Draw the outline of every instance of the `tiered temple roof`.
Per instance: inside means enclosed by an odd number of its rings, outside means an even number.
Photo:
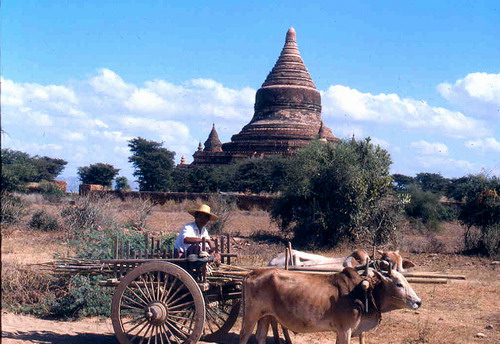
[[[253,119],[237,134],[233,135],[230,142],[221,145],[214,126],[206,142],[203,153],[197,152],[193,155],[194,159],[193,164],[217,164],[226,163],[246,157],[279,154],[287,155],[315,140],[320,139],[324,141],[334,142],[338,140],[324,124],[321,117],[321,96],[314,83],[301,57],[296,41],[296,31],[291,27],[286,34],[285,44],[275,65],[256,94]]]

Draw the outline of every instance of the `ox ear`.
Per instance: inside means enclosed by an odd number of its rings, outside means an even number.
[[[403,259],[402,266],[405,269],[411,268],[416,266],[413,262],[407,259]]]
[[[378,265],[380,269],[384,271],[388,271],[390,267],[390,265],[391,263],[385,260],[380,260],[379,262],[378,260]]]

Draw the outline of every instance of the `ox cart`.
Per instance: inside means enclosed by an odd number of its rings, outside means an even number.
[[[236,321],[240,310],[241,286],[244,274],[238,268],[231,265],[231,259],[238,255],[231,253],[230,236],[222,236],[215,239],[215,251],[221,255],[221,264],[213,264],[214,257],[206,255],[190,255],[180,259],[172,248],[162,247],[161,242],[145,235],[145,251],[133,252],[127,243],[120,243],[116,238],[113,259],[93,260],[66,259],[51,263],[50,269],[52,273],[101,275],[107,277],[99,285],[115,288],[111,306],[111,314],[113,329],[120,344],[137,343],[154,343],[169,344],[196,343],[199,339],[214,340],[229,332]],[[205,244],[203,240],[202,252]]]

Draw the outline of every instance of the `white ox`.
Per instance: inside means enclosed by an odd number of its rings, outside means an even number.
[[[240,335],[240,344],[246,344],[258,321],[257,338],[259,344],[265,343],[269,324],[273,317],[286,328],[298,333],[328,331],[337,331],[337,344],[350,344],[351,336],[356,336],[377,326],[381,318],[381,313],[404,308],[417,309],[421,304],[421,300],[401,273],[390,269],[388,273],[371,270],[371,277],[362,277],[352,268],[345,268],[342,272],[335,274],[313,274],[296,272],[273,268],[254,270],[243,281],[243,320]]]
[[[360,264],[365,264],[370,258],[368,254],[363,250],[356,250],[346,257],[341,257],[337,258],[333,257],[326,257],[321,255],[308,253],[296,250],[292,250],[291,256],[294,266],[305,267],[313,267],[315,266],[325,268],[334,268],[341,269],[344,267],[353,267]],[[280,253],[269,262],[268,266],[277,267],[285,267],[285,253]]]
[[[353,267],[359,265],[364,265],[370,258],[366,251],[360,249],[353,251],[348,257],[326,257],[321,255],[303,252],[296,250],[292,250],[292,261],[294,262],[294,266],[303,267],[318,267],[326,269],[341,269],[344,267]],[[381,260],[385,260],[394,264],[397,271],[403,272],[407,269],[415,266],[415,264],[409,260],[402,257],[400,254],[399,250],[394,251],[378,250]],[[268,266],[277,267],[285,267],[285,253],[280,253],[269,262]]]

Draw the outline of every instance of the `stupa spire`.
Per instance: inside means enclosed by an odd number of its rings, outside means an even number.
[[[290,27],[286,34],[285,44],[277,61],[274,67],[268,75],[265,81],[262,85],[263,88],[267,87],[282,86],[286,85],[291,86],[296,86],[307,87],[315,89],[316,88],[300,54],[296,40],[296,33],[293,27]]]
[[[220,140],[219,139],[215,126],[214,122],[210,133],[207,139],[204,144],[204,151],[209,152],[221,152],[222,150],[222,144]]]

